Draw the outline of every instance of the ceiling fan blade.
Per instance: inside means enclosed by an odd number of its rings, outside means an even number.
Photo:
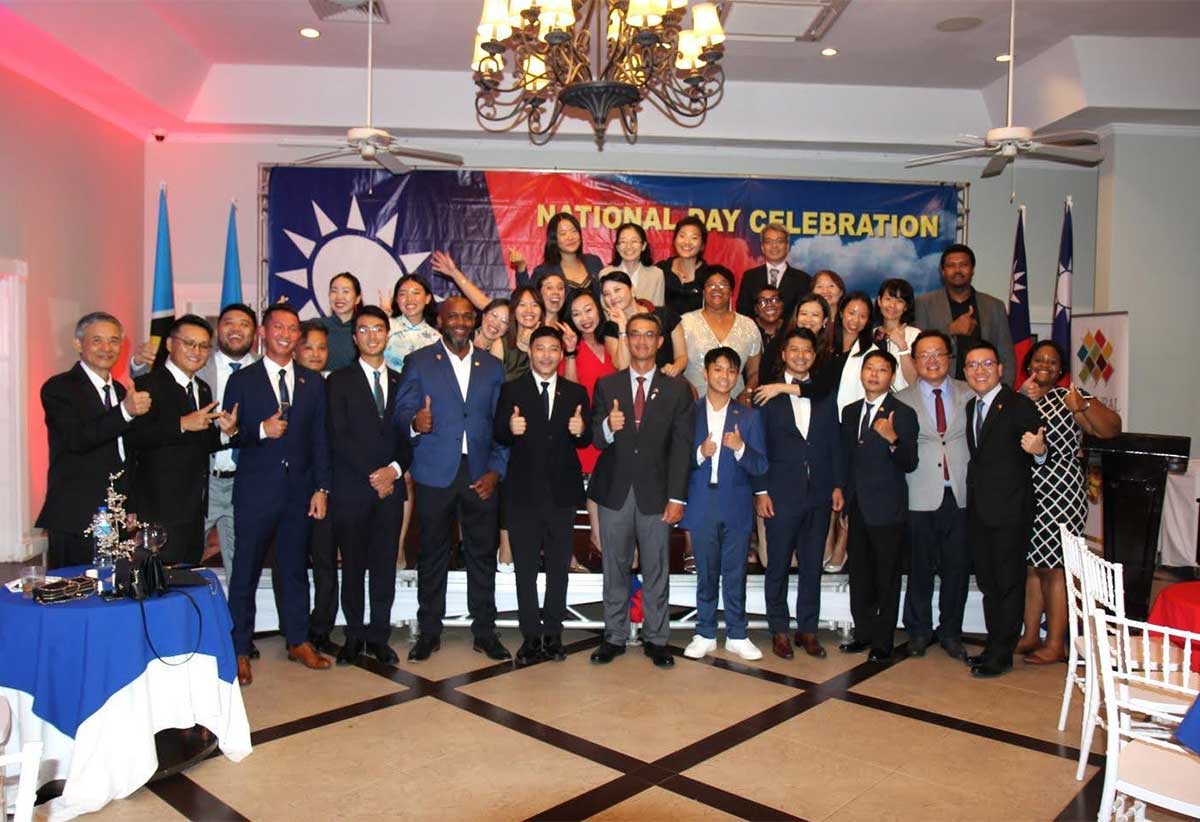
[[[347,148],[347,143],[345,139],[335,138],[322,139],[317,138],[282,138],[278,144],[282,146],[293,147],[328,148]]]
[[[1013,158],[1000,153],[996,153],[985,167],[981,175],[982,178],[988,178],[999,175]]]
[[[417,159],[423,159],[461,167],[464,163],[464,158],[460,155],[423,149],[401,145],[393,143],[387,150],[392,154]]]
[[[1081,147],[1065,147],[1044,145],[1040,143],[1034,143],[1032,148],[1023,153],[1033,156],[1053,160],[1085,165],[1094,165],[1100,163],[1104,157],[1103,153],[1096,149]]]
[[[955,141],[957,144],[977,146],[986,146],[986,140],[982,137],[970,134],[959,134]]]
[[[375,153],[374,160],[387,170],[396,175],[401,175],[410,171],[411,167],[401,161],[393,154],[385,150],[380,150]]]
[[[1094,132],[1083,130],[1069,130],[1071,131],[1050,132],[1043,134],[1034,134],[1034,140],[1039,143],[1055,145],[1072,144],[1076,145],[1085,144],[1097,144],[1100,137]]]
[[[984,156],[993,153],[995,149],[986,147],[968,149],[917,158],[906,163],[905,167],[910,168],[968,158]]]
[[[345,156],[353,156],[358,152],[346,147],[337,150],[325,152],[318,154],[312,155],[292,162],[297,165],[305,165],[319,163],[323,161]]]

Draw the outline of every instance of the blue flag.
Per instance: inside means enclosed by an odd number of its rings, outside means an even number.
[[[1020,206],[1012,263],[1008,312],[1008,318],[1017,369],[1014,385],[1019,387],[1028,376],[1021,367],[1026,353],[1032,344],[1028,299],[1027,261],[1024,238],[1025,206]]]
[[[231,203],[227,231],[220,309],[223,309],[230,304],[243,302],[242,296],[240,266],[235,215],[237,207]]]
[[[160,189],[151,318],[150,329],[151,342],[157,348],[154,367],[162,366],[167,356],[165,342],[169,329],[174,320],[173,274],[165,183]]]
[[[1071,287],[1073,264],[1072,200],[1069,196],[1065,203],[1058,264],[1052,324],[1052,339],[1069,359],[1071,352],[1071,320],[1072,302]],[[1070,369],[1064,364],[1064,385],[1068,382]]]

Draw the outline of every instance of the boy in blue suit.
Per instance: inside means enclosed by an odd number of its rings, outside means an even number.
[[[716,650],[718,593],[723,593],[726,628],[726,650],[748,660],[761,659],[762,653],[748,638],[745,611],[746,566],[750,534],[754,527],[752,478],[765,473],[767,466],[763,433],[758,411],[730,401],[741,367],[740,357],[734,349],[722,346],[710,350],[704,357],[707,394],[697,401],[693,459],[689,480],[688,504],[681,526],[691,531],[697,576],[697,633],[683,653],[696,660]]]

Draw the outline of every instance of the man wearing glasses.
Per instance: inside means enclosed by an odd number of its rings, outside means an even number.
[[[788,230],[782,224],[772,223],[765,227],[761,234],[761,246],[764,264],[747,270],[742,277],[736,307],[738,313],[754,319],[756,315],[756,302],[763,288],[770,287],[776,289],[782,302],[782,316],[790,317],[797,299],[811,290],[811,278],[806,272],[788,264],[789,240]]]
[[[206,320],[194,315],[184,315],[174,322],[164,343],[169,355],[164,367],[152,370],[135,379],[136,390],[150,393],[151,410],[136,419],[129,439],[137,460],[134,482],[134,508],[142,521],[162,526],[168,536],[161,553],[165,562],[199,563],[204,551],[210,453],[222,448],[220,433],[232,435],[237,429],[237,409],[219,412],[209,385],[196,374],[207,363],[212,347],[212,328]]]
[[[903,622],[909,637],[909,654],[922,657],[935,636],[946,653],[957,660],[967,658],[961,640],[963,614],[967,597],[971,562],[966,539],[966,480],[968,460],[965,407],[972,394],[967,383],[949,377],[951,342],[946,334],[937,330],[923,330],[911,345],[918,381],[897,393],[896,398],[916,411],[918,424],[918,466],[907,475],[911,563],[904,603]],[[935,573],[940,577],[938,626],[935,635],[931,600]]]

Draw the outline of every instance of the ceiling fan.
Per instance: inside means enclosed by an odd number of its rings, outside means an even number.
[[[368,39],[367,53],[366,125],[349,128],[344,141],[283,140],[280,145],[291,146],[326,147],[334,149],[294,161],[298,165],[307,165],[355,155],[368,162],[373,161],[397,176],[411,171],[412,167],[399,158],[412,158],[462,167],[464,160],[460,155],[412,147],[398,143],[387,131],[372,124],[373,100],[373,22],[375,15],[375,0],[333,0],[336,4],[348,7],[366,6]]]
[[[1020,155],[1083,165],[1095,165],[1104,158],[1099,150],[1087,147],[1098,143],[1098,135],[1091,131],[1076,130],[1046,133],[1035,135],[1031,128],[1012,125],[1015,22],[1015,0],[1010,0],[1010,15],[1007,86],[1007,119],[1004,127],[990,129],[984,137],[973,135],[959,135],[955,142],[974,147],[961,150],[918,158],[906,163],[906,168],[910,168],[975,157],[991,157],[982,173],[982,179],[997,176]]]

